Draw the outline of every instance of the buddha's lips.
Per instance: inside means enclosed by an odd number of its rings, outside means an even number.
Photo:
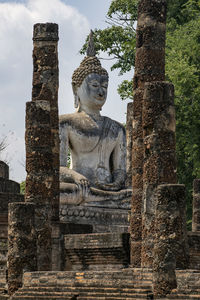
[[[106,100],[105,99],[101,97],[95,97],[95,99],[102,101]]]

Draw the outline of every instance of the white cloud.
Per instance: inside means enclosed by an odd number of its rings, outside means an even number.
[[[86,18],[83,16],[74,8],[65,4],[59,0],[28,0],[25,4],[7,3],[0,3],[0,42],[1,46],[0,57],[0,123],[0,138],[7,134],[9,145],[5,154],[5,158],[10,161],[11,177],[19,182],[26,177],[22,163],[24,160],[24,131],[25,109],[25,102],[31,101],[32,63],[32,38],[33,24],[39,22],[54,22],[59,24],[60,32],[59,52],[60,70],[60,110],[72,110],[73,98],[70,85],[72,71],[77,64],[77,59],[76,54],[80,48],[89,30],[89,24]],[[70,107],[68,107],[68,102],[70,102]]]

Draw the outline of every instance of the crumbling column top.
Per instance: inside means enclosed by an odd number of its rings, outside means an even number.
[[[57,41],[59,40],[58,33],[58,24],[54,23],[36,23],[35,25],[34,23],[33,36],[33,41]]]

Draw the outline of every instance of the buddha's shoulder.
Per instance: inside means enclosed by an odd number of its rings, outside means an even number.
[[[116,130],[121,131],[125,133],[125,126],[119,122],[108,117],[106,117],[104,116],[105,121],[109,123],[110,125],[111,126],[116,129]]]
[[[80,130],[90,130],[94,128],[92,120],[85,112],[74,112],[76,113],[61,115],[59,118],[59,123],[61,128],[67,126],[71,128],[71,129]]]
[[[75,113],[77,112],[69,114],[64,114],[59,116],[59,123],[61,126],[66,124],[68,125],[72,125],[77,123],[80,122],[81,118],[80,113]]]

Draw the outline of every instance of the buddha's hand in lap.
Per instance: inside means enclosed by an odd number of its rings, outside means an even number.
[[[121,169],[113,171],[113,175],[114,181],[110,183],[98,183],[97,181],[96,185],[98,188],[109,191],[118,191],[124,188],[124,184],[126,176],[126,174],[124,170],[119,170]]]
[[[112,183],[108,183],[104,184],[100,183],[96,183],[97,188],[108,191],[118,191],[122,189],[122,185],[118,182],[114,182]]]

